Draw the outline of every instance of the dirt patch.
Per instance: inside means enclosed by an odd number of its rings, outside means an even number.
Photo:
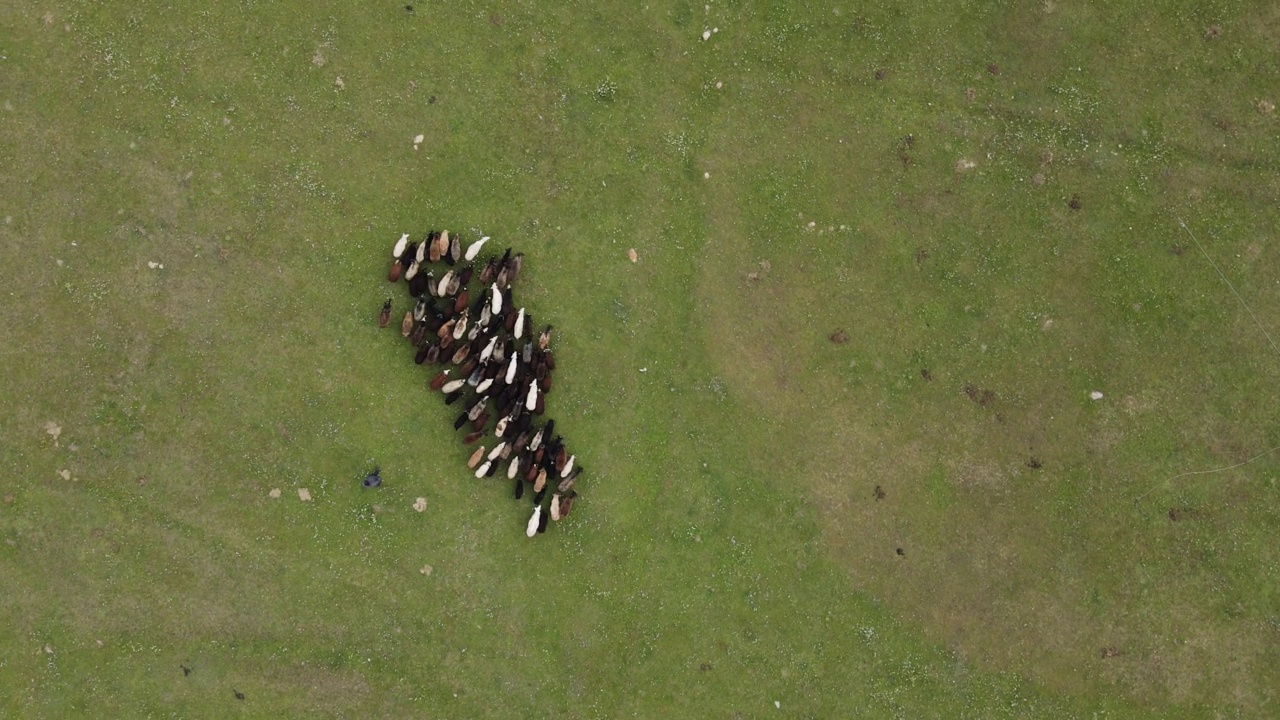
[[[1207,28],[1204,35],[1207,40],[1214,40],[1220,38],[1223,33],[1222,27],[1218,25],[1212,25]]]
[[[926,381],[930,382],[933,381],[934,377],[928,368],[922,368],[920,372],[921,377]]]
[[[1079,211],[1083,208],[1083,204],[1082,200],[1078,194],[1073,194],[1068,203],[1069,208],[1075,211]]]
[[[969,399],[984,408],[990,407],[996,401],[997,397],[995,392],[989,389],[981,388],[971,383],[967,383],[964,387],[964,392]]]
[[[847,332],[842,329],[837,329],[828,336],[830,341],[835,344],[840,345],[846,344],[850,338]]]
[[[881,485],[876,485],[873,491],[873,495],[876,501],[885,500],[886,494]]]

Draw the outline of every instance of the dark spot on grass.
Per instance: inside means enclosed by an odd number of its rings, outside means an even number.
[[[889,71],[885,68],[878,68],[874,74],[876,80],[880,81],[884,80],[888,77]]]
[[[404,9],[409,13],[413,13],[414,9],[413,5],[409,4],[405,4]]]
[[[996,75],[1000,75],[1001,69],[996,63],[992,63],[987,66],[988,73],[994,76]]]
[[[1169,251],[1172,254],[1176,256],[1182,256],[1185,251],[1185,247],[1176,243],[1175,245],[1170,246]]]
[[[1081,209],[1083,205],[1080,196],[1074,193],[1068,203],[1069,207],[1073,210],[1077,211]]]
[[[1026,463],[1027,467],[1034,469],[1040,469],[1043,467],[1042,463],[1038,458],[1033,456]]]
[[[967,383],[964,387],[964,391],[969,399],[983,407],[989,407],[996,399],[996,395],[993,390],[983,389],[971,383]]]
[[[233,692],[236,699],[241,701],[245,700],[245,696],[242,692],[233,689]]]
[[[1205,30],[1205,38],[1209,40],[1219,39],[1223,33],[1223,29],[1218,25],[1212,25]]]
[[[966,99],[968,102],[972,102],[976,100],[977,94],[976,88],[970,87],[966,89],[965,94]]]
[[[878,501],[885,499],[886,493],[880,485],[875,485],[873,492],[874,498]]]
[[[1102,659],[1107,659],[1117,657],[1122,654],[1119,650],[1113,646],[1109,646],[1101,649],[1101,655]]]
[[[1179,522],[1183,516],[1179,508],[1171,508],[1168,512],[1168,517],[1170,521],[1175,522]]]
[[[927,381],[933,381],[933,376],[928,368],[922,368],[920,373],[922,378]]]
[[[1236,125],[1231,121],[1224,118],[1219,118],[1214,121],[1214,126],[1218,129],[1224,132],[1230,133],[1234,132]]]
[[[926,249],[922,248],[918,248],[915,254],[915,259],[917,263],[922,263],[930,257],[929,253]]]
[[[91,536],[95,538],[100,538],[104,536],[105,532],[102,528],[96,527],[91,530]]]
[[[495,13],[490,15],[489,20],[492,25],[496,27],[500,27],[505,23],[501,15]]]
[[[428,104],[434,104],[437,102],[437,98],[435,95],[431,95],[428,99]]]
[[[712,665],[704,662],[705,663],[701,663],[700,668],[701,671],[708,671],[712,669]]]
[[[902,547],[898,547],[897,549],[896,547],[896,554],[899,556],[905,556],[905,552],[903,548]]]
[[[183,673],[184,677],[190,675],[193,670],[185,665],[185,664],[181,664],[180,667]]]
[[[849,336],[847,332],[842,329],[838,329],[829,335],[829,339],[832,343],[840,345],[847,343],[849,340]]]
[[[11,494],[6,494],[3,499],[5,504],[12,504],[16,498]]]

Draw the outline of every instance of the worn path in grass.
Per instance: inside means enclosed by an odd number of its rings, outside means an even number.
[[[4,482],[0,568],[11,590],[0,597],[0,707],[5,715],[103,713],[532,716],[761,716],[781,710],[811,717],[1057,717],[1098,713],[1208,716],[1215,707],[1266,717],[1275,684],[1274,458],[1207,482],[1181,483],[1131,502],[1161,477],[1280,444],[1265,393],[1277,364],[1233,299],[1178,235],[1170,213],[1182,212],[1264,323],[1276,307],[1274,116],[1260,112],[1276,18],[1270,9],[1133,15],[1099,6],[1028,8],[1012,15],[918,9],[611,8],[288,6],[112,9],[75,3],[3,9],[0,264],[12,298],[0,308],[6,368],[0,434],[14,477]],[[520,532],[527,509],[459,471],[463,455],[400,337],[374,329],[387,247],[400,231],[430,226],[513,239],[531,258],[519,292],[537,316],[557,323],[561,370],[549,404],[588,469],[583,502],[567,524],[530,543]],[[388,481],[376,495],[357,489],[372,456]]]

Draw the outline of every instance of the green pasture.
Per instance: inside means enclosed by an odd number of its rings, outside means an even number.
[[[1266,718],[1280,716],[1280,244],[1280,9],[1272,2],[514,2],[190,2],[0,2],[0,536],[0,717],[703,718]],[[526,253],[515,295],[540,324],[553,322],[558,370],[547,408],[585,469],[573,515],[530,541],[507,481],[473,479],[445,409],[400,333],[374,323],[383,300],[408,309],[407,289],[384,280],[394,239],[443,228]],[[386,484],[367,492],[358,481],[376,461]]]

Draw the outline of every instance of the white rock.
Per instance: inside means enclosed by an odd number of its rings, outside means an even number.
[[[704,41],[709,40],[712,34],[710,30],[705,30],[702,35],[702,38]]]
[[[305,502],[309,502],[312,498],[310,493],[307,488],[298,488],[298,495],[300,500]]]
[[[426,498],[422,497],[418,497],[413,504],[413,509],[420,513],[425,511],[427,503]]]
[[[414,137],[413,142],[416,145],[421,144],[425,139],[425,134],[419,134]]]
[[[775,708],[780,709],[780,701],[774,701],[775,707]]]
[[[1093,400],[1101,400],[1104,396],[1103,392],[1095,391],[1090,392],[1089,396]]]

